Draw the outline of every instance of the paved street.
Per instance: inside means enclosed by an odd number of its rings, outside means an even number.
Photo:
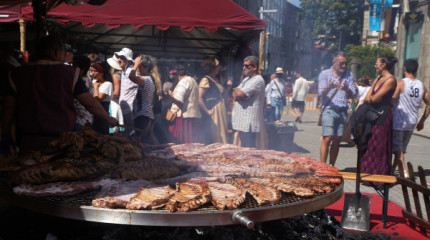
[[[305,111],[303,118],[303,123],[297,123],[296,125],[299,131],[295,133],[293,151],[299,155],[310,156],[315,159],[319,160],[320,139],[321,127],[317,126],[317,120],[319,115],[319,111]],[[417,132],[415,130],[408,147],[407,152],[404,159],[411,162],[414,167],[415,173],[417,175],[417,167],[421,165],[424,169],[427,177],[427,181],[430,181],[430,151],[428,148],[430,145],[430,119],[427,119],[424,130]],[[355,172],[357,160],[357,151],[355,147],[341,145],[339,155],[336,164],[340,171]],[[390,187],[389,196],[390,200],[404,208],[404,200],[401,188],[399,184],[398,184],[391,188]],[[344,190],[346,192],[355,192],[355,181],[348,180],[345,181]],[[296,117],[290,112],[282,117],[282,121],[294,121]],[[373,188],[361,185],[361,192],[376,193]]]

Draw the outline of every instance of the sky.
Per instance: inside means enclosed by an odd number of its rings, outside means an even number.
[[[299,7],[300,1],[301,0],[288,0],[288,2],[289,2],[298,7]]]

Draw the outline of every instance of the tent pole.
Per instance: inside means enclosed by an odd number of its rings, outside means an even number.
[[[258,73],[261,74],[262,74],[262,68],[263,56],[265,45],[265,39],[266,33],[264,29],[260,34],[260,40],[259,57],[259,64]]]
[[[20,31],[20,51],[24,54],[25,54],[26,48],[26,23],[24,19],[19,19]]]

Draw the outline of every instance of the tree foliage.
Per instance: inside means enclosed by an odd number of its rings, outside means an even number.
[[[378,53],[378,46],[367,46],[348,44],[344,50],[350,64],[354,56],[356,59],[358,64],[357,69],[357,78],[365,76],[369,76],[372,80],[375,76],[376,72],[374,66],[377,59]],[[379,50],[379,56],[383,56],[388,57],[394,56],[395,54],[394,50],[382,44]],[[348,65],[351,66],[351,64]]]
[[[314,39],[327,48],[336,49],[342,49],[348,44],[359,44],[363,26],[363,8],[365,0],[301,0],[300,5],[303,11],[299,15],[302,24],[306,30],[305,34],[311,39]]]

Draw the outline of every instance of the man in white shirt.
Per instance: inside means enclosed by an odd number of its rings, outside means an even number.
[[[243,74],[245,78],[235,89],[233,92],[233,98],[235,102],[232,111],[232,126],[234,130],[239,131],[239,137],[241,142],[241,146],[246,147],[256,147],[256,139],[257,133],[261,132],[263,121],[263,109],[265,94],[265,85],[264,80],[261,75],[258,74],[258,58],[255,56],[249,56],[244,59],[243,68]]]
[[[295,122],[302,123],[302,119],[305,107],[305,99],[310,87],[313,83],[313,81],[308,81],[304,78],[302,77],[301,73],[297,72],[296,75],[297,78],[293,87],[293,99],[292,106],[294,110],[297,117],[296,118]]]
[[[430,95],[427,88],[423,84],[422,82],[415,77],[418,67],[418,62],[415,60],[409,59],[405,61],[404,70],[405,78],[397,81],[397,87],[393,97],[393,102],[395,102],[393,109],[393,151],[395,155],[393,167],[393,171],[396,166],[402,165],[404,171],[402,175],[408,179],[409,175],[406,169],[404,161],[404,154],[405,152],[415,126],[418,131],[422,130],[424,127],[424,122],[430,113]],[[422,100],[427,105],[424,113],[418,123],[419,109]]]

